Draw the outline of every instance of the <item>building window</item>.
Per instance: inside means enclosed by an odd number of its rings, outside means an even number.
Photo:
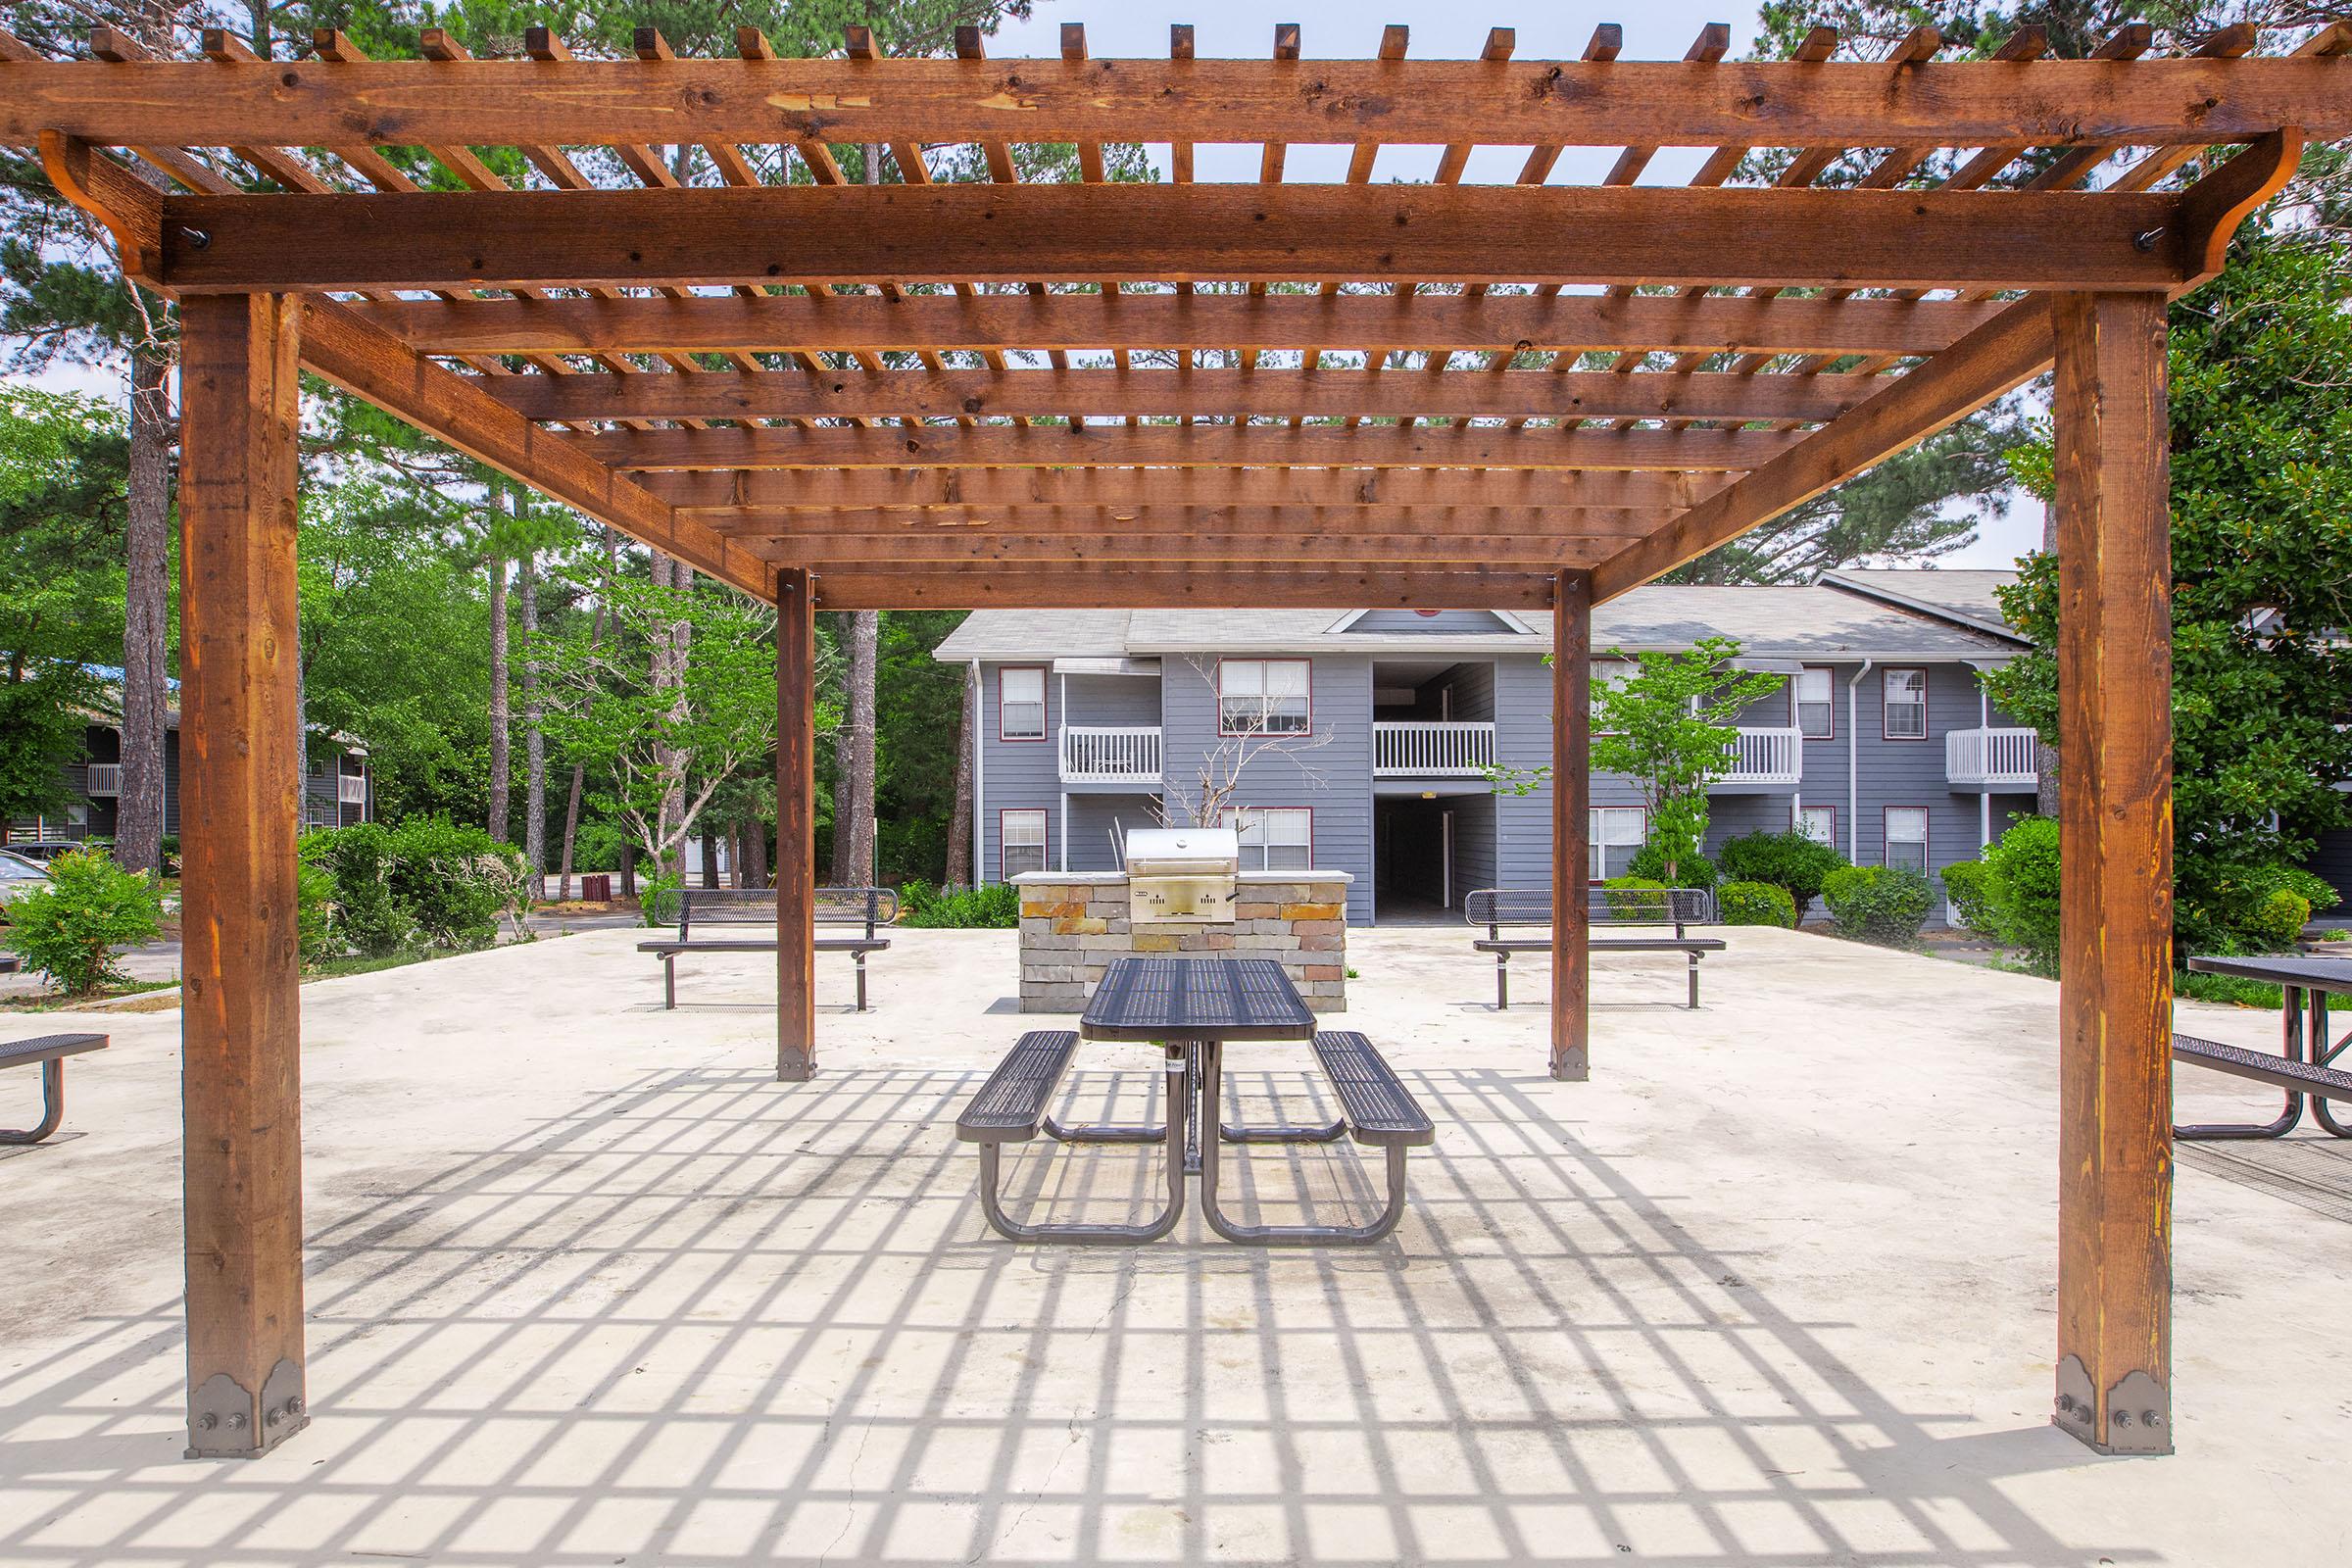
[[[1926,670],[1917,668],[1891,668],[1884,672],[1884,738],[1899,740],[1925,740],[1928,734]]]
[[[1000,741],[1043,741],[1047,736],[1046,669],[1041,666],[1002,668],[999,673],[1000,716]]]
[[[1641,808],[1592,808],[1589,816],[1589,877],[1596,882],[1628,874],[1631,860],[1646,840],[1646,811]]]
[[[1798,808],[1794,812],[1792,824],[1793,831],[1817,843],[1834,848],[1836,843],[1836,808],[1815,806]]]
[[[1888,807],[1885,814],[1885,865],[1910,868],[1925,874],[1929,867],[1929,811],[1926,808],[1906,807]]]
[[[1237,830],[1243,869],[1283,870],[1311,868],[1312,862],[1312,812],[1310,808],[1235,808],[1227,811],[1227,824]]]
[[[1792,698],[1796,727],[1804,739],[1834,739],[1834,712],[1832,671],[1826,668],[1801,668],[1792,683]]]
[[[1309,664],[1305,660],[1226,660],[1217,667],[1221,735],[1274,734],[1278,735],[1306,734],[1310,728]]]
[[[1046,870],[1047,819],[1049,814],[1044,808],[1030,809],[1007,809],[1001,811],[1001,864],[1004,877],[1007,880],[1021,873]]]

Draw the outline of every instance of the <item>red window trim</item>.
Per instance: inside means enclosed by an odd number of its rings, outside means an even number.
[[[1634,810],[1642,816],[1642,846],[1646,846],[1650,811],[1648,808],[1640,806],[1592,806],[1588,803],[1587,848],[1588,887],[1600,887],[1606,878],[1595,878],[1590,875],[1591,852],[1594,847],[1592,831],[1592,814],[1601,810]]]
[[[1049,742],[1052,734],[1051,665],[1009,664],[999,666],[997,676],[998,700],[998,741],[1003,744],[1036,744]],[[1009,670],[1036,670],[1041,676],[1041,709],[1045,717],[1038,735],[1007,736],[1004,728],[1004,674]]]
[[[1795,679],[1789,682],[1790,725],[1799,731],[1800,742],[1821,741],[1834,741],[1837,737],[1837,706],[1835,699],[1837,684],[1837,672],[1833,666],[1814,666],[1800,665],[1800,671],[1820,670],[1830,677],[1830,698],[1825,704],[1829,716],[1829,728],[1826,733],[1818,736],[1804,733],[1801,727],[1800,706],[1797,695],[1797,685]]]
[[[1831,825],[1830,837],[1826,842],[1835,849],[1838,841],[1838,808],[1835,805],[1821,806],[1802,803],[1801,810],[1824,810],[1830,813]],[[1790,832],[1800,832],[1798,817],[1801,803],[1792,799],[1790,807]]]
[[[1923,742],[1929,739],[1931,726],[1928,720],[1928,707],[1929,687],[1928,670],[1923,666],[1889,666],[1884,667],[1880,684],[1882,715],[1882,739],[1893,742]],[[1920,735],[1896,737],[1887,731],[1886,677],[1899,673],[1917,673],[1920,677],[1921,706],[1923,717]]]
[[[1887,831],[1886,814],[1894,809],[1918,810],[1923,816],[1923,837],[1920,842],[1923,850],[1922,875],[1933,876],[1932,834],[1933,811],[1926,806],[1910,804],[1893,804],[1882,806],[1881,865],[1888,864],[1887,855],[1891,841]]]
[[[1311,736],[1314,731],[1312,658],[1276,657],[1272,658],[1251,656],[1231,661],[1270,664],[1295,662],[1306,667],[1307,675],[1305,689],[1307,702],[1305,729],[1298,734]],[[1221,657],[1215,665],[1213,697],[1218,712],[1217,734],[1219,738],[1246,737],[1273,732],[1226,729],[1223,704],[1222,673],[1226,659]]]
[[[1315,869],[1315,812],[1313,807],[1304,807],[1245,805],[1227,807],[1227,825],[1239,827],[1232,820],[1236,813],[1249,810],[1294,810],[1302,811],[1307,815],[1308,835],[1308,857],[1307,869]],[[1266,870],[1263,854],[1264,846],[1261,845],[1260,870]],[[1250,869],[1245,864],[1242,869]]]
[[[1040,870],[1051,870],[1051,811],[1043,808],[999,808],[1000,881],[1009,882],[1013,874],[1008,871],[1006,863],[1007,841],[1004,830],[1004,817],[1017,813],[1036,814],[1040,817],[1044,827],[1040,843],[1041,858]]]

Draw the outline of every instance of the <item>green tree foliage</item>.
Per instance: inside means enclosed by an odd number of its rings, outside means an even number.
[[[1664,881],[1673,883],[1680,863],[1699,853],[1709,820],[1707,787],[1728,772],[1740,710],[1782,688],[1784,676],[1743,671],[1735,666],[1740,646],[1733,639],[1707,636],[1684,652],[1643,652],[1634,659],[1630,675],[1592,685],[1592,770],[1626,775],[1634,780],[1649,812],[1650,843],[1658,852]],[[1627,658],[1613,650],[1605,658]]]
[[[0,819],[57,810],[70,796],[63,768],[81,758],[87,715],[103,710],[111,695],[97,669],[114,662],[122,651],[126,438],[122,417],[104,404],[21,386],[0,387]]]
[[[885,878],[919,877],[936,880],[944,869],[948,820],[954,798],[956,745],[965,675],[963,666],[938,663],[931,653],[963,618],[962,612],[899,611],[882,615],[879,662],[876,810],[880,856]]]
[[[161,889],[146,876],[120,868],[103,850],[83,849],[62,854],[48,862],[49,881],[9,904],[6,945],[65,993],[77,996],[125,979],[111,949],[154,940],[161,926]]]
[[[2346,821],[2346,795],[2333,788],[2352,768],[2352,272],[2337,247],[2298,234],[2244,237],[2223,275],[2171,308],[2172,527],[2176,867],[2180,931],[2227,931],[2237,923],[2238,889],[2254,874],[2307,857],[2318,833]],[[2053,558],[2035,555],[2003,600],[2005,612],[2036,647],[1984,681],[1995,701],[2063,750],[2056,694],[2057,571]],[[2047,442],[2018,454],[2020,476],[2046,496],[2051,488]]]

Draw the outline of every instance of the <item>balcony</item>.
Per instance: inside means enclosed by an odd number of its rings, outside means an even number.
[[[367,803],[367,778],[362,774],[339,774],[338,779],[338,804],[343,805],[355,805],[364,807]]]
[[[1157,726],[1064,726],[1059,741],[1059,774],[1063,783],[1129,784],[1157,784],[1162,778],[1162,732]]]
[[[121,786],[121,763],[91,762],[86,765],[86,793],[93,798],[119,798]]]
[[[2037,742],[2035,730],[2021,728],[1967,728],[1946,733],[1946,770],[1948,783],[1955,788],[2032,790],[2037,785],[2036,756]]]
[[[1727,750],[1727,771],[1710,787],[1717,792],[1745,793],[1794,786],[1800,781],[1802,765],[1802,733],[1794,727],[1740,728]]]
[[[1484,776],[1494,764],[1494,724],[1490,721],[1396,721],[1374,723],[1374,776]]]

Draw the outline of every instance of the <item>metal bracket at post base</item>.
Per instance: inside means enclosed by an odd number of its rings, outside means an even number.
[[[187,1459],[260,1457],[309,1424],[303,1369],[289,1358],[280,1358],[265,1382],[259,1402],[228,1373],[216,1373],[196,1389],[192,1397],[189,1420],[190,1445],[183,1454]]]
[[[2117,1455],[2161,1455],[2173,1452],[2170,1394],[2155,1378],[2143,1371],[2131,1371],[2108,1392],[2106,1425],[2102,1431],[2091,1379],[2080,1358],[2069,1352],[2057,1365],[2053,1424],[2098,1453]]]

